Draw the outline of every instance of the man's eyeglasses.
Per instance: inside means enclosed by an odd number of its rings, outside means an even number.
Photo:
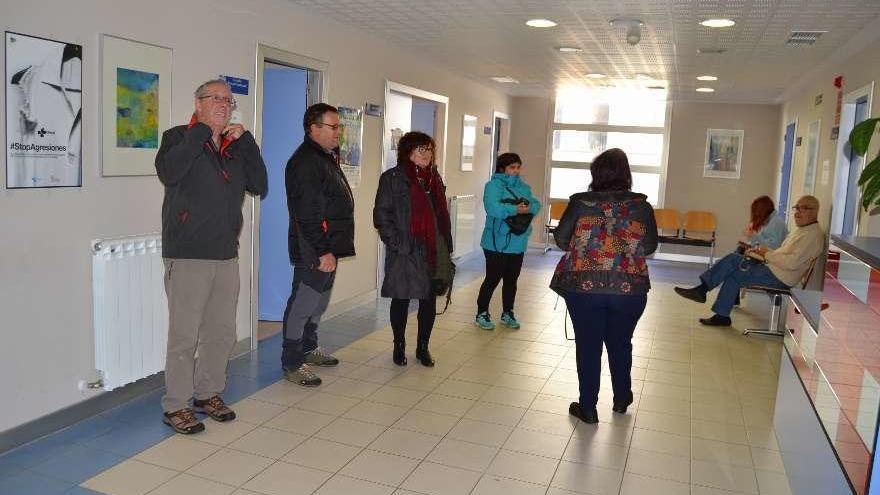
[[[321,127],[327,127],[334,131],[338,129],[344,129],[345,125],[340,123],[341,124],[314,123],[318,126]]]
[[[804,211],[815,210],[816,208],[812,206],[803,206],[797,205],[792,207],[793,212],[794,211]]]
[[[430,146],[424,145],[420,145],[415,148],[418,152],[423,154],[428,153],[432,153],[434,152],[434,148]]]
[[[219,104],[224,103],[228,105],[233,108],[237,108],[237,103],[235,99],[230,97],[226,97],[217,95],[204,95],[197,98],[201,100],[210,98],[214,103]]]

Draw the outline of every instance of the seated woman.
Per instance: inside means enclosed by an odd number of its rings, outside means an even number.
[[[751,207],[750,220],[744,232],[747,241],[746,243],[751,247],[761,246],[770,249],[776,249],[781,245],[788,233],[787,227],[784,221],[780,216],[775,214],[775,206],[771,198],[765,195],[757,198],[752,202]]]

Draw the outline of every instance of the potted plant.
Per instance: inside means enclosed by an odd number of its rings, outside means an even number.
[[[880,151],[878,155],[865,166],[859,178],[858,183],[862,190],[862,206],[867,212],[872,206],[880,208]],[[864,121],[856,125],[852,131],[849,139],[852,150],[860,156],[864,156],[867,154],[872,137],[880,118],[872,118]]]

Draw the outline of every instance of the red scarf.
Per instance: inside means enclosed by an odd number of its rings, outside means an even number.
[[[436,260],[436,234],[438,230],[445,239],[451,251],[451,226],[442,179],[434,166],[420,167],[408,160],[402,167],[410,182],[411,212],[410,233],[426,247],[428,263],[433,272]],[[429,204],[427,190],[434,199],[432,208]]]

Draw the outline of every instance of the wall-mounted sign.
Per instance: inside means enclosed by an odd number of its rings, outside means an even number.
[[[380,117],[382,116],[382,106],[378,104],[366,102],[365,107],[364,114],[369,116]]]
[[[800,146],[802,145],[802,136],[801,138],[800,136],[796,138],[795,146],[799,147]]]
[[[486,135],[491,135],[492,131],[492,127],[490,126],[484,126],[483,129],[483,133]]]
[[[820,94],[816,96],[814,100],[814,104],[817,106],[821,104],[823,100],[823,94]]]
[[[248,79],[234,77],[230,76],[221,75],[220,78],[226,81],[229,85],[231,90],[233,94],[248,95],[249,83]]]
[[[836,126],[832,128],[831,133],[831,139],[832,141],[836,141],[838,139],[839,135],[839,126]]]

